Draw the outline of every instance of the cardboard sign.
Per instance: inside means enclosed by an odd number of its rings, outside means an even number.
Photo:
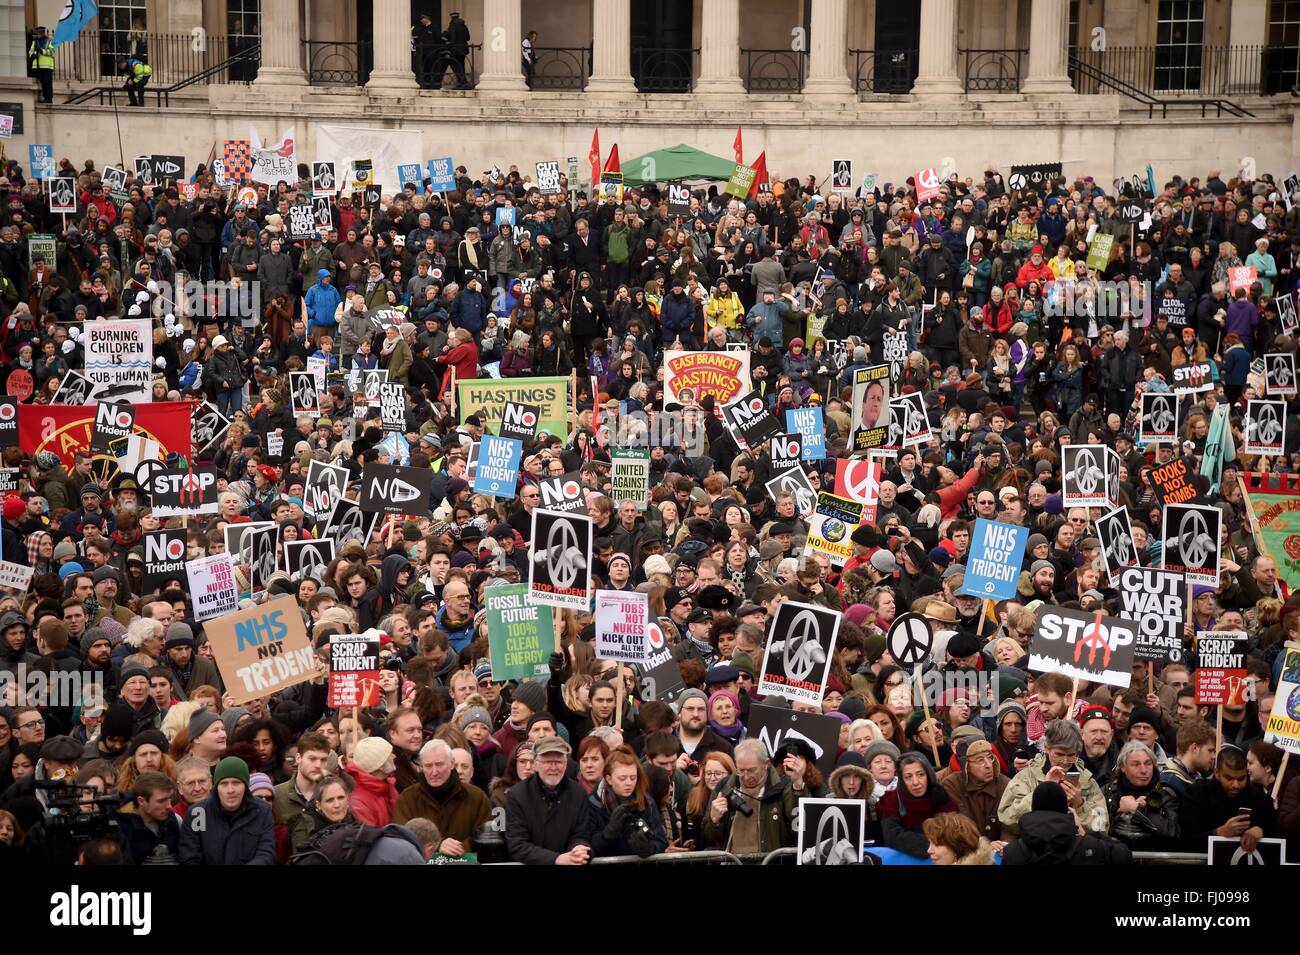
[[[570,386],[568,377],[546,377],[540,378],[480,379],[457,381],[457,409],[462,419],[476,413],[482,418],[485,430],[498,435],[506,404],[511,402],[536,406],[541,409],[536,431],[558,436],[567,436]]]
[[[1140,414],[1137,438],[1137,443],[1144,446],[1155,443],[1175,443],[1178,439],[1178,413],[1179,403],[1177,397],[1169,393],[1155,393],[1147,392],[1140,397]]]
[[[1133,655],[1137,659],[1176,663],[1183,662],[1183,635],[1186,608],[1185,603],[1186,586],[1181,575],[1164,570],[1142,567],[1124,567],[1115,575],[1116,587],[1120,595],[1119,617],[1137,622],[1138,632]]]
[[[337,192],[338,188],[338,182],[335,165],[332,161],[314,161],[311,168],[312,176],[312,189],[313,195],[320,196]]]
[[[652,622],[647,625],[648,657],[639,668],[638,691],[639,699],[644,702],[657,699],[672,704],[686,689],[678,663],[672,656],[673,647],[667,643],[661,622]]]
[[[801,459],[805,461],[824,460],[826,456],[825,433],[823,411],[821,405],[813,407],[788,410],[785,413],[785,424],[787,432],[797,433],[801,440]]]
[[[0,468],[0,494],[5,494],[18,493],[22,476],[22,472],[20,468]],[[0,405],[1,410],[4,405]]]
[[[363,512],[399,515],[427,513],[430,509],[433,472],[428,468],[414,468],[372,462],[366,465],[362,475],[359,504]]]
[[[337,501],[341,499],[347,488],[349,474],[346,468],[327,464],[314,459],[309,462],[303,490],[303,511],[320,521],[331,514]]]
[[[890,365],[892,381],[901,381],[902,374],[908,353],[907,332],[895,330],[885,330],[882,339],[882,360]]]
[[[533,604],[527,600],[528,588],[526,584],[509,584],[490,587],[485,593],[492,678],[496,681],[525,680],[533,677],[549,675],[548,660],[553,648],[553,611],[551,607]]]
[[[914,392],[891,400],[890,405],[893,418],[890,425],[897,427],[900,433],[900,445],[904,447],[929,443],[932,436],[932,431],[929,418],[926,412],[922,395]]]
[[[316,661],[295,597],[284,595],[263,604],[210,620],[204,627],[227,692],[237,704],[267,696],[317,677]]]
[[[1059,672],[1073,678],[1127,688],[1131,682],[1131,670],[1137,636],[1137,623],[1120,618],[1044,605],[1039,608],[1037,624],[1030,647],[1030,669],[1039,672]]]
[[[668,210],[669,216],[689,216],[691,207],[691,192],[689,187],[683,183],[668,183]]]
[[[408,164],[398,164],[396,168],[399,186],[399,190],[404,191],[408,185],[413,186],[417,193],[423,192],[423,178],[419,162]]]
[[[1280,866],[1284,864],[1286,843],[1286,839],[1264,838],[1259,840],[1254,851],[1248,852],[1243,846],[1240,838],[1230,838],[1211,835],[1208,839],[1207,856],[1207,864],[1216,866],[1259,865]]]
[[[645,510],[649,499],[650,453],[648,449],[615,448],[612,453],[610,471],[610,497],[616,508],[622,501],[629,500],[637,504],[639,510]]]
[[[1114,581],[1123,569],[1138,565],[1138,557],[1133,540],[1130,516],[1127,508],[1117,508],[1095,522],[1095,527],[1102,549],[1108,575]]]
[[[883,463],[878,457],[872,456],[867,458],[837,459],[834,487],[834,494],[865,504],[864,523],[875,523],[875,516],[879,501],[879,490],[882,477]]]
[[[285,570],[293,579],[298,580],[311,575],[318,568],[323,572],[336,557],[335,541],[330,538],[287,541],[282,544],[282,550],[284,557]]]
[[[326,195],[316,195],[311,198],[311,206],[313,221],[318,231],[323,230],[327,231],[333,226],[333,216],[330,197]]]
[[[597,659],[643,664],[651,653],[646,633],[649,621],[648,594],[636,591],[627,592],[598,590],[596,594],[595,622],[596,632],[595,646]]]
[[[165,581],[177,581],[182,585],[186,584],[187,530],[183,528],[152,531],[144,533],[142,539],[145,563],[143,581],[146,590],[160,589]]]
[[[29,144],[29,165],[32,177],[36,179],[49,179],[55,177],[56,167],[52,144]],[[12,117],[6,117],[0,117],[0,123],[6,118],[12,123]]]
[[[379,513],[367,513],[355,502],[341,498],[336,501],[325,527],[324,534],[334,539],[340,549],[349,541],[356,541],[364,547],[369,543],[379,519]]]
[[[1277,297],[1276,302],[1279,312],[1279,320],[1283,334],[1290,335],[1300,328],[1300,318],[1297,314],[1295,291]]]
[[[891,416],[890,406],[891,388],[890,368],[889,364],[879,364],[855,370],[852,397],[852,429],[850,447],[854,453],[881,446],[886,443]]]
[[[1298,395],[1295,359],[1294,353],[1271,353],[1264,356],[1266,379],[1265,394],[1271,397],[1294,398]]]
[[[539,497],[539,506],[544,509],[557,512],[570,513],[586,510],[586,489],[580,481],[580,471],[571,471],[559,477],[544,479],[538,482]]]
[[[798,831],[796,865],[854,865],[860,863],[865,839],[866,803],[863,799],[801,798],[798,802]]]
[[[379,636],[330,635],[329,650],[328,707],[335,708],[367,707],[377,705],[381,697],[379,678],[379,656],[381,645]]]
[[[526,445],[535,439],[541,417],[541,410],[540,406],[509,401],[504,405],[498,433],[501,437],[518,439]]]
[[[685,406],[697,404],[707,395],[713,396],[718,407],[724,407],[752,390],[749,352],[664,350],[664,405],[675,403]]]
[[[757,173],[756,168],[739,162],[735,164],[724,191],[726,195],[730,195],[743,201],[748,197],[752,189]]]
[[[1244,265],[1228,268],[1229,288],[1229,295],[1234,297],[1237,290],[1243,288],[1248,290],[1257,279],[1256,268],[1252,266]]]
[[[766,482],[766,488],[774,504],[781,495],[788,494],[794,499],[795,513],[801,519],[808,520],[815,511],[817,502],[817,492],[812,486],[805,472],[800,468],[780,474]]]
[[[780,433],[781,427],[776,418],[767,408],[765,400],[758,392],[751,392],[723,408],[723,418],[735,433],[739,435],[748,447],[758,447],[763,442]]]
[[[1292,648],[1283,648],[1283,662],[1271,712],[1265,728],[1265,740],[1294,754],[1300,754],[1300,650]]]
[[[539,508],[533,511],[529,549],[529,599],[537,603],[564,608],[588,609],[591,585],[592,519],[586,515],[550,511]]]
[[[824,695],[839,626],[842,614],[817,605],[786,601],[779,605],[774,624],[769,633],[759,680],[758,693],[783,696],[793,702],[803,702],[818,705]]]
[[[961,594],[997,601],[1015,599],[1020,572],[1030,528],[977,518],[972,535]]]
[[[1110,501],[1107,490],[1106,452],[1110,450],[1102,446],[1091,445],[1062,446],[1062,490],[1064,507],[1106,507]]]
[[[1109,263],[1115,237],[1107,233],[1096,233],[1092,238],[1089,244],[1085,261],[1088,268],[1100,273],[1104,271]]]
[[[790,470],[799,468],[803,459],[802,452],[802,442],[800,434],[778,434],[771,438],[769,445],[769,454],[773,472],[779,474]]]
[[[42,234],[33,234],[28,237],[28,270],[35,269],[35,258],[39,254],[50,270],[57,269],[57,239],[54,235]]]
[[[238,606],[238,592],[235,576],[233,558],[228,552],[196,558],[186,563],[186,576],[195,619],[200,622],[233,613]]]
[[[405,432],[407,423],[406,416],[407,405],[405,387],[402,383],[398,382],[385,381],[379,385],[379,401],[382,427],[385,432]]]
[[[1162,564],[1165,569],[1185,574],[1187,584],[1195,585],[1199,584],[1218,588],[1222,512],[1218,507],[1187,504],[1168,504],[1162,512],[1161,536],[1163,541]]]
[[[1196,643],[1197,666],[1195,672],[1196,705],[1218,705],[1241,706],[1246,703],[1246,668],[1247,634],[1235,631],[1207,631],[1198,633]]]
[[[805,551],[825,553],[833,566],[841,568],[852,555],[851,533],[860,524],[864,504],[837,496],[823,491],[817,494],[815,510],[810,519],[805,544]]]
[[[1198,493],[1195,487],[1191,484],[1190,477],[1186,463],[1181,458],[1151,470],[1152,487],[1163,505],[1184,503],[1195,498]]]
[[[213,465],[195,465],[187,471],[161,469],[153,472],[144,485],[150,497],[150,502],[156,514],[161,517],[188,516],[217,513],[219,509],[218,492],[218,472]]]
[[[792,709],[752,703],[747,726],[748,738],[759,739],[766,747],[770,758],[794,740],[802,741],[812,749],[818,770],[827,775],[835,768],[841,722],[835,718],[818,713],[797,712]]]
[[[49,208],[50,212],[56,214],[77,214],[77,199],[75,187],[75,180],[71,178],[53,178],[47,180]]]
[[[30,566],[12,562],[0,560],[0,589],[8,590],[23,593],[27,592],[34,574],[34,569]]]
[[[1279,456],[1284,454],[1285,434],[1286,402],[1281,401],[1250,399],[1247,403],[1247,412],[1243,423],[1245,439],[1244,444],[1244,452],[1248,455]]]
[[[112,441],[130,436],[133,430],[135,418],[134,408],[131,404],[102,402],[97,406],[94,429],[92,435],[91,450],[96,453],[105,454],[109,453],[109,445]]]
[[[1173,385],[1175,395],[1180,396],[1213,390],[1215,378],[1215,367],[1212,361],[1190,363],[1173,369]]]
[[[515,498],[523,445],[520,439],[498,437],[485,433],[480,442],[479,461],[473,484],[474,492],[502,498]]]

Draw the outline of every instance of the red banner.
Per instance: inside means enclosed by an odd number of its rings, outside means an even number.
[[[19,404],[18,409],[19,448],[26,454],[33,455],[45,449],[54,452],[69,469],[73,466],[75,453],[89,453],[97,405],[33,405]],[[191,453],[191,402],[159,402],[133,405],[136,415],[133,433],[159,442],[164,453],[175,452],[187,458]]]

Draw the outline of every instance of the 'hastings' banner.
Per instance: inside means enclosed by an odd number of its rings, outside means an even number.
[[[700,402],[705,396],[713,395],[718,410],[752,390],[748,353],[731,351],[669,351],[664,352],[664,404],[676,403],[684,405]]]
[[[457,382],[457,406],[462,420],[473,413],[482,416],[484,429],[498,435],[506,404],[512,403],[537,406],[540,410],[536,431],[562,437],[568,434],[568,401],[571,381],[566,377],[544,377],[540,378],[479,379]]]

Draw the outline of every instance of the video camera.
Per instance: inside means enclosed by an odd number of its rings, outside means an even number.
[[[35,789],[46,793],[46,824],[51,835],[58,834],[78,844],[117,834],[119,827],[113,814],[122,806],[132,803],[136,795],[132,792],[100,794],[96,788],[58,780],[39,780],[35,782]]]

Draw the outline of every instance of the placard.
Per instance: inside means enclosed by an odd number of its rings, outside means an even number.
[[[879,457],[872,455],[867,458],[837,459],[834,486],[835,495],[860,502],[865,505],[863,521],[874,525],[879,501],[879,491],[883,469],[883,463]]]
[[[940,193],[941,187],[941,181],[937,170],[933,167],[918,170],[914,177],[915,188],[918,204],[927,201]]]
[[[1246,669],[1247,634],[1236,631],[1204,631],[1197,634],[1196,645],[1197,666],[1194,674],[1197,705],[1218,705],[1241,706],[1247,702]]]
[[[831,188],[833,192],[847,194],[852,192],[854,188],[853,169],[853,161],[849,159],[839,159],[833,161],[831,182]]]
[[[589,609],[591,583],[592,533],[592,518],[582,514],[554,512],[538,508],[533,511],[529,549],[529,599],[536,603],[564,608]]]
[[[639,510],[644,511],[649,503],[650,453],[648,449],[616,448],[612,450],[610,472],[610,498],[616,507],[624,500],[635,502]]]
[[[361,479],[360,506],[363,512],[395,515],[424,514],[430,510],[430,498],[432,487],[433,471],[428,468],[416,468],[370,462],[364,468]]]
[[[187,581],[186,563],[187,553],[187,530],[183,528],[158,530],[143,533],[141,541],[144,553],[144,565],[143,584],[146,590],[160,590],[163,583],[170,580],[179,582],[183,586]]]
[[[1228,268],[1229,292],[1230,296],[1234,296],[1238,289],[1244,289],[1248,290],[1257,279],[1255,266],[1243,265]]]
[[[304,241],[318,236],[318,226],[313,207],[309,204],[304,202],[290,206],[288,220],[289,236],[292,241]]]
[[[586,510],[586,490],[581,481],[581,471],[571,471],[559,477],[542,479],[538,483],[539,495],[539,506],[544,509],[558,512],[571,513]]]
[[[518,439],[526,445],[535,439],[538,425],[541,419],[541,410],[540,406],[510,401],[505,404],[498,432],[500,436]]]
[[[678,663],[673,657],[673,646],[666,642],[661,618],[660,622],[650,622],[647,626],[648,655],[646,661],[638,667],[638,697],[643,703],[655,699],[672,704],[686,689]]]
[[[85,376],[95,386],[95,398],[147,403],[152,400],[153,355],[152,322],[148,319],[101,319],[83,322],[83,340],[85,344]]]
[[[30,566],[8,561],[0,560],[0,588],[21,593],[27,593],[35,570]]]
[[[457,182],[452,157],[441,157],[427,160],[428,177],[430,181],[430,191],[436,193],[445,193],[457,190]]]
[[[1042,605],[1037,612],[1037,625],[1031,642],[1029,668],[1036,672],[1060,672],[1072,678],[1127,688],[1132,680],[1131,670],[1137,636],[1137,623],[1120,618],[1066,609],[1052,605]]]
[[[265,590],[278,565],[278,557],[281,528],[279,524],[269,521],[227,525],[224,529],[228,552],[235,555],[237,567],[245,568],[245,577],[249,587],[246,593],[254,597]]]
[[[864,842],[867,804],[864,799],[800,798],[798,802],[798,826],[796,864],[828,866],[860,864]]]
[[[333,510],[337,501],[341,499],[348,485],[349,473],[345,467],[326,464],[312,458],[309,462],[303,490],[303,509],[308,515],[320,520],[328,517]]]
[[[1109,503],[1106,484],[1106,447],[1097,445],[1071,445],[1062,447],[1062,502],[1064,507],[1106,507]]]
[[[485,430],[498,435],[505,405],[510,402],[537,406],[541,409],[536,431],[555,436],[567,437],[570,428],[568,423],[570,384],[568,377],[542,377],[538,378],[476,379],[457,382],[457,408],[462,421],[471,414],[481,416]]]
[[[404,191],[408,185],[414,186],[417,193],[423,193],[423,178],[420,163],[411,163],[409,164],[398,164],[396,168],[399,186],[399,190]]]
[[[331,635],[329,639],[330,650],[328,688],[328,707],[335,708],[371,707],[378,704],[381,697],[379,678],[379,658],[381,641],[377,631],[370,631],[376,635]]]
[[[1278,307],[1280,324],[1283,335],[1293,335],[1300,327],[1300,316],[1297,315],[1295,290],[1286,294],[1278,296],[1276,302]]]
[[[817,461],[824,460],[826,456],[825,432],[822,406],[818,405],[814,407],[785,410],[785,424],[787,432],[797,433],[801,440],[801,458],[805,461]]]
[[[216,453],[211,446],[223,439],[232,422],[219,412],[217,407],[208,400],[199,405],[193,407],[191,423],[191,444],[196,458],[209,457],[209,452]],[[67,385],[67,377],[60,389]]]
[[[752,390],[749,352],[664,350],[664,404],[697,405],[705,396],[712,396],[719,410]]]
[[[1224,513],[1217,507],[1188,504],[1167,504],[1162,513],[1161,537],[1163,541],[1162,560],[1164,568],[1184,574],[1188,584],[1209,586],[1217,589],[1219,585],[1221,526]]]
[[[1271,397],[1292,398],[1297,397],[1297,381],[1294,353],[1271,353],[1264,356],[1266,379],[1265,394]]]
[[[1244,453],[1248,455],[1279,456],[1284,454],[1285,434],[1286,402],[1281,400],[1275,401],[1270,400],[1250,399],[1247,403],[1246,415],[1243,423],[1244,433]]]
[[[1126,508],[1117,508],[1101,518],[1097,519],[1094,524],[1100,542],[1108,576],[1113,582],[1117,577],[1122,569],[1138,565],[1138,556],[1133,539],[1130,516]]]
[[[1265,729],[1265,740],[1293,754],[1300,754],[1300,650],[1285,646],[1282,650],[1283,660],[1273,704]]]
[[[1015,599],[1030,528],[977,518],[971,538],[961,594],[995,601]]]
[[[313,161],[312,166],[312,191],[314,196],[325,196],[336,193],[338,189],[338,183],[335,166],[332,161]]]
[[[35,256],[40,255],[49,269],[53,271],[57,269],[57,237],[52,234],[33,234],[28,237],[28,247],[27,264],[29,271],[35,268]]]
[[[560,165],[557,159],[548,161],[540,161],[535,164],[536,176],[536,182],[540,195],[545,196],[559,195],[562,191]]]
[[[318,570],[322,573],[335,558],[336,554],[335,543],[332,538],[285,541],[281,546],[286,571],[295,581],[311,575]]]
[[[333,215],[330,196],[324,195],[317,195],[312,197],[311,204],[313,220],[318,230],[328,231],[333,225]]]
[[[668,183],[668,213],[670,217],[675,216],[683,217],[690,215],[691,203],[691,192],[689,186],[683,183]]]
[[[368,545],[373,535],[375,527],[379,520],[379,513],[365,513],[356,502],[341,497],[335,504],[324,529],[324,535],[332,537],[340,548],[352,541],[359,543],[364,547]]]
[[[821,606],[786,600],[780,604],[767,641],[759,682],[758,693],[782,696],[793,702],[803,702],[819,706],[824,695],[841,617],[840,613]]]
[[[204,627],[227,693],[237,705],[253,699],[264,698],[294,685],[312,680],[318,675],[315,656],[306,633],[301,613],[294,596],[284,595],[264,603],[210,620]]]
[[[1138,631],[1133,653],[1136,659],[1176,663],[1183,662],[1183,636],[1186,608],[1185,602],[1186,586],[1180,574],[1158,569],[1142,567],[1127,567],[1119,570],[1115,579],[1120,598],[1119,617],[1137,622]]]
[[[903,371],[908,355],[907,331],[891,330],[884,330],[882,337],[882,360],[890,366],[890,374],[892,381],[901,382]]]
[[[1258,865],[1277,866],[1283,865],[1285,860],[1286,840],[1277,838],[1264,838],[1257,841],[1254,851],[1246,851],[1240,838],[1230,838],[1211,835],[1208,839],[1207,854],[1207,864],[1215,866]]]
[[[164,519],[175,516],[194,516],[219,513],[218,471],[213,465],[194,464],[186,471],[163,468],[155,469],[142,484],[147,490],[152,508],[156,516]]]
[[[725,194],[743,200],[747,199],[752,189],[757,173],[755,167],[746,165],[738,162],[735,165],[724,190]]]
[[[32,178],[38,180],[55,178],[56,166],[52,144],[34,144],[29,144],[29,165]],[[1,117],[0,121],[6,118],[12,123],[12,117]]]
[[[100,454],[109,454],[109,442],[132,435],[135,418],[135,411],[132,405],[125,403],[100,402],[97,406],[94,429],[92,433],[91,451]]]
[[[1099,273],[1104,272],[1108,266],[1114,242],[1114,235],[1099,232],[1094,235],[1089,243],[1085,260],[1087,267]]]
[[[404,433],[407,429],[407,406],[405,386],[400,382],[386,381],[379,384],[379,399],[382,427],[385,432],[395,432]]]
[[[1213,390],[1215,378],[1215,367],[1212,361],[1188,363],[1182,366],[1173,368],[1173,380],[1174,394],[1180,396]]]
[[[804,547],[806,552],[825,553],[833,567],[842,567],[853,554],[851,538],[852,531],[860,524],[864,504],[821,491],[817,493],[815,510],[808,523],[808,529]]]
[[[1150,473],[1153,488],[1162,505],[1185,503],[1195,498],[1198,493],[1196,489],[1191,483],[1187,464],[1183,459],[1179,458],[1169,463],[1153,469]]]
[[[932,436],[932,430],[922,396],[918,391],[891,399],[892,424],[899,428],[902,447],[928,444]]]
[[[769,453],[773,473],[780,474],[800,467],[803,459],[802,452],[802,442],[800,434],[777,434],[770,439],[769,446]]]
[[[767,491],[774,504],[783,493],[793,496],[796,516],[804,520],[809,519],[815,511],[817,500],[817,492],[812,486],[805,472],[801,468],[783,472],[766,482]]]
[[[818,713],[798,712],[788,708],[751,703],[747,725],[747,738],[757,739],[764,743],[770,758],[791,742],[798,740],[808,745],[815,756],[815,764],[826,779],[835,767],[841,723],[838,719]]]
[[[1140,399],[1140,414],[1137,438],[1137,444],[1144,446],[1156,443],[1175,443],[1178,439],[1178,411],[1179,403],[1177,397],[1170,393],[1159,393],[1145,392]]]
[[[549,676],[548,660],[553,648],[553,611],[551,607],[534,604],[527,599],[528,586],[522,583],[491,586],[485,593],[492,678],[496,681],[526,680],[536,676]]]
[[[235,612],[238,606],[238,590],[235,578],[233,556],[228,552],[193,559],[186,563],[187,583],[195,620],[200,622],[223,616]]]
[[[289,384],[292,402],[292,410],[295,415],[309,415],[313,417],[319,416],[320,408],[315,377],[312,373],[304,372],[289,372]]]
[[[515,438],[504,438],[485,433],[481,439],[478,465],[472,486],[475,493],[486,494],[500,498],[510,499],[515,498],[522,454],[523,442]]]
[[[886,443],[891,416],[889,404],[891,395],[890,367],[887,363],[857,369],[854,374],[852,401],[852,429],[850,447],[854,453],[881,446]]]
[[[595,620],[596,636],[595,647],[597,659],[642,664],[648,658],[650,649],[646,634],[649,621],[648,594],[637,591],[616,591],[596,590]]]

